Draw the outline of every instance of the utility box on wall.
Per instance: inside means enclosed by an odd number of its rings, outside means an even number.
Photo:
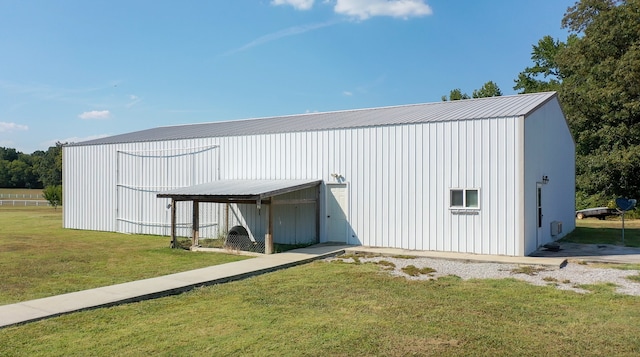
[[[551,224],[551,235],[555,237],[562,233],[562,222],[560,221],[552,221]]]

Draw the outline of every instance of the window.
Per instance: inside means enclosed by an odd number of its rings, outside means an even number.
[[[464,190],[453,190],[452,188],[451,193],[451,207],[464,207]]]
[[[479,189],[451,189],[450,194],[450,208],[479,208]]]

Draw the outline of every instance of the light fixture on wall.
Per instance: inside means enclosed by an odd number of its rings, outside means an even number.
[[[333,173],[330,175],[336,182],[341,183],[343,182],[344,178],[341,174],[335,173]]]
[[[544,184],[548,184],[549,182],[549,177],[547,175],[543,175],[542,178],[542,183]]]

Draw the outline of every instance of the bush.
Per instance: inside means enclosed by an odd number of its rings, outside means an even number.
[[[54,185],[56,186],[47,186],[43,191],[43,195],[46,200],[50,203],[50,205],[54,207],[54,209],[57,209],[57,206],[62,205],[62,186],[58,185]]]

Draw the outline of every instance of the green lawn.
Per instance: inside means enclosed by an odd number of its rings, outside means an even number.
[[[576,220],[576,229],[560,241],[568,242],[592,244],[609,244],[622,245],[621,232],[622,223],[619,217],[605,220],[600,220],[593,218]],[[640,220],[625,220],[625,246],[632,247],[640,247]]]
[[[109,308],[87,311],[0,330],[0,351],[10,351],[11,355],[39,356],[62,355],[107,355],[130,356],[162,355],[261,356],[382,356],[433,355],[444,356],[467,355],[490,356],[538,355],[559,356],[637,356],[640,352],[640,298],[613,294],[608,286],[591,287],[594,292],[588,295],[558,290],[553,287],[538,287],[514,280],[485,280],[465,281],[452,277],[431,281],[411,281],[382,274],[378,265],[316,262],[236,282],[202,288],[180,295]]]
[[[559,290],[551,286],[541,287],[512,279],[463,281],[453,276],[433,281],[412,281],[387,275],[379,265],[319,261],[308,264],[235,282],[200,288],[184,294],[124,305],[76,313],[0,330],[0,356],[79,356],[92,355],[145,356],[149,355],[274,356],[421,356],[426,355],[449,356],[466,355],[489,356],[638,356],[640,351],[640,297],[615,294],[609,285],[586,286],[592,292],[586,295]],[[21,281],[11,276],[24,273],[24,280],[34,286],[47,285],[52,289],[65,285],[67,280],[89,275],[93,281],[112,280],[114,275],[132,275],[141,270],[152,277],[157,266],[170,270],[190,264],[214,262],[225,255],[191,253],[166,249],[168,238],[61,230],[59,211],[32,208],[21,210],[0,210],[0,221],[11,222],[11,230],[0,224],[0,249],[4,265],[7,252],[15,266],[10,274],[1,269],[2,295],[6,288]],[[56,269],[42,267],[52,263]],[[66,264],[74,265],[73,269],[64,268]]]
[[[245,259],[246,257],[225,254],[199,253],[169,249],[169,237],[130,235],[102,232],[62,229],[62,209],[55,210],[50,207],[0,207],[0,304],[4,304],[141,279]]]

